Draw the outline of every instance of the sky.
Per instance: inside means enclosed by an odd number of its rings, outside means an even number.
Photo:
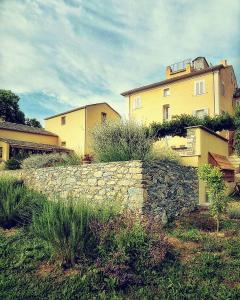
[[[28,117],[37,118],[42,122],[45,117],[76,107],[97,102],[107,102],[124,116],[126,106],[124,98],[119,93],[132,88],[159,81],[164,79],[166,66],[182,60],[199,56],[205,56],[207,60],[213,64],[218,64],[221,59],[227,59],[233,66],[240,86],[240,2],[236,0],[94,0],[0,0],[0,89],[10,89],[21,97],[20,106]]]

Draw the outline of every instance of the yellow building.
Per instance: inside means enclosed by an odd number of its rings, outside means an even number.
[[[59,145],[73,150],[80,155],[91,154],[91,134],[94,127],[98,124],[104,123],[108,120],[119,120],[120,116],[109,104],[105,103],[97,103],[93,104],[87,105],[65,112],[49,117],[45,119],[45,125],[46,129],[50,131],[55,133],[59,138]]]
[[[237,89],[237,83],[233,68],[226,60],[221,61],[219,65],[214,66],[210,66],[204,57],[198,57],[193,60],[188,60],[166,67],[166,79],[162,81],[133,89],[122,93],[126,98],[128,105],[128,109],[129,119],[134,120],[139,123],[148,125],[154,122],[159,122],[170,121],[174,116],[184,114],[193,115],[201,118],[205,115],[214,116],[219,115],[225,111],[233,115],[240,94],[236,93]],[[169,147],[179,152],[183,164],[195,167],[208,163],[217,165],[227,174],[233,174],[232,176],[225,178],[230,189],[233,184],[234,178],[234,168],[228,160],[229,154],[229,147],[225,132],[220,135],[200,126],[188,128],[186,138],[182,137],[165,137],[155,144],[155,148],[164,147]],[[202,204],[206,203],[206,191],[204,183],[199,181],[199,202]]]
[[[232,66],[227,64],[226,60],[221,61],[219,65],[214,66],[210,66],[204,57],[198,57],[192,61],[188,60],[183,62],[171,65],[166,68],[166,79],[162,81],[126,91],[121,94],[127,98],[129,114],[129,118],[147,124],[154,122],[159,122],[171,120],[175,115],[188,114],[201,117],[205,115],[213,116],[221,114],[223,112],[228,112],[232,114],[234,110],[233,95],[237,87],[236,77]]]
[[[25,125],[8,122],[6,122],[1,119],[0,122],[0,162],[5,161],[14,156],[18,154],[23,152],[28,153],[39,153],[62,152],[68,152],[70,151],[62,147],[59,147],[58,136],[51,132],[47,131],[43,129],[30,127]]]

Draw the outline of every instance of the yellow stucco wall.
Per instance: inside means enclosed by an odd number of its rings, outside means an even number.
[[[188,114],[192,115],[194,110],[201,109],[208,109],[210,115],[214,115],[213,87],[212,86],[213,77],[212,73],[211,73],[200,76],[186,79],[174,82],[168,85],[166,85],[153,89],[144,91],[134,94],[130,96],[129,107],[129,112],[130,118],[148,124],[155,121],[162,122],[163,120],[163,105],[170,104],[170,116],[178,115],[183,114]],[[206,93],[202,95],[196,96],[194,94],[194,80],[205,80],[206,88]],[[137,96],[141,96],[141,108],[134,109],[133,106],[134,100]],[[164,97],[163,95],[163,91],[166,87],[170,89],[170,96]]]
[[[195,128],[190,130],[194,130],[196,137],[196,149],[195,154],[196,156],[194,160],[193,157],[182,157],[182,163],[185,165],[189,165],[194,167],[198,167],[200,166],[208,163],[208,153],[210,152],[228,157],[228,141],[224,140],[219,137],[212,134],[203,129],[199,128]],[[202,206],[206,204],[206,186],[203,181],[199,180],[199,202]]]
[[[45,125],[46,129],[58,135],[59,137],[59,145],[61,146],[64,141],[67,148],[74,150],[77,154],[82,155],[91,153],[91,133],[93,128],[96,124],[101,123],[101,114],[102,112],[107,114],[107,120],[115,120],[120,119],[119,114],[113,110],[110,106],[104,103],[98,103],[100,104],[90,105],[85,107],[81,109],[70,112],[54,117],[45,120]],[[61,125],[61,119],[64,115],[66,121],[65,125]]]
[[[234,105],[232,100],[233,94],[235,90],[236,86],[235,86],[233,70],[231,66],[228,67],[220,70],[220,85],[224,82],[224,88],[225,92],[223,95],[222,91],[221,86],[220,87],[220,110],[226,112],[228,112],[232,114],[234,113]]]
[[[9,130],[5,129],[0,129],[0,137],[5,138],[23,141],[39,143],[45,144],[58,145],[58,137],[54,136],[43,135],[39,134],[29,133],[22,132]]]
[[[104,103],[101,104],[91,106],[87,106],[86,111],[86,136],[85,153],[88,154],[92,153],[92,146],[91,148],[92,140],[92,131],[94,127],[98,124],[101,124],[101,116],[102,112],[107,114],[106,121],[115,121],[120,120],[120,117],[118,113],[111,108],[111,107]]]
[[[7,143],[0,141],[0,146],[2,149],[2,157],[0,157],[0,162],[1,164],[1,160],[6,161],[9,159],[9,145]]]
[[[169,105],[170,118],[175,115],[186,114],[192,115],[195,110],[203,109],[207,109],[210,116],[213,116],[219,114],[223,111],[233,114],[232,96],[235,85],[232,78],[232,68],[229,66],[218,71],[206,73],[201,75],[179,80],[162,86],[134,93],[128,96],[129,108],[129,118],[148,125],[150,122],[163,122],[163,105]],[[199,80],[205,80],[205,93],[201,95],[194,95],[194,82]],[[134,98],[141,96],[141,107],[134,109]],[[222,97],[221,90],[221,82],[224,82],[225,86],[225,95]],[[170,95],[165,97],[163,96],[163,92],[167,87],[170,91]]]
[[[84,108],[64,114],[45,120],[45,129],[51,131],[59,136],[59,145],[60,147],[64,141],[66,144],[66,148],[74,150],[77,154],[82,155],[84,154],[85,144],[85,108]],[[66,123],[63,126],[60,119],[65,116]]]

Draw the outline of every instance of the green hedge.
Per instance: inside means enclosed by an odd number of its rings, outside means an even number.
[[[168,122],[159,123],[155,122],[150,125],[150,135],[156,139],[162,138],[166,136],[180,136],[185,137],[187,132],[186,127],[192,126],[196,126],[201,125],[206,127],[215,132],[217,131],[226,130],[236,129],[235,116],[232,116],[227,113],[217,116],[213,117],[205,116],[204,118],[200,118],[185,114],[173,117],[175,118]]]

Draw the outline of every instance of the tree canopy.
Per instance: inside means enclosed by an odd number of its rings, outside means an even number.
[[[41,128],[42,127],[39,121],[35,119],[25,118],[25,114],[21,111],[19,107],[19,103],[20,97],[11,91],[10,90],[6,90],[0,89],[0,117],[4,118],[5,121],[10,122],[21,124],[24,124],[33,127],[37,127]]]

